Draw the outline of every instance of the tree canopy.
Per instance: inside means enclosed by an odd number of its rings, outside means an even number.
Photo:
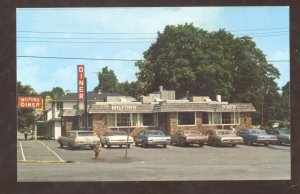
[[[96,92],[96,94],[99,90],[100,89],[102,93],[106,93],[108,92],[113,93],[111,92],[116,92],[117,89],[118,91],[118,81],[116,76],[113,70],[109,70],[107,66],[101,69],[103,70],[100,72],[98,72],[98,76],[99,84],[94,88],[94,92]]]
[[[40,93],[40,95],[45,97],[46,96],[51,96],[52,99],[58,98],[59,97],[63,95],[64,95],[64,90],[60,87],[55,87],[50,91],[45,91]]]
[[[17,110],[17,121],[18,129],[20,129],[26,127],[30,127],[30,125],[34,123],[35,119],[34,110],[29,108],[23,108]],[[37,94],[33,88],[29,85],[22,85],[21,82],[17,82],[16,91],[17,95],[19,96],[26,95],[37,95]]]
[[[280,96],[278,92],[278,87],[275,81],[280,75],[279,71],[271,64],[267,62],[265,55],[256,45],[251,37],[236,37],[223,29],[213,32],[209,32],[205,30],[194,27],[192,23],[177,26],[171,25],[166,26],[163,32],[158,32],[158,37],[156,42],[151,45],[149,49],[144,52],[144,61],[137,61],[136,66],[140,69],[137,74],[138,82],[144,86],[143,94],[146,94],[153,91],[158,90],[159,85],[163,85],[167,89],[175,90],[178,99],[186,95],[186,91],[190,91],[190,95],[210,96],[214,100],[216,95],[221,95],[223,101],[236,102],[250,102],[254,105],[258,112],[254,118],[254,122],[261,122],[262,116],[261,112],[263,110],[265,118],[274,117],[270,104],[277,102]]]

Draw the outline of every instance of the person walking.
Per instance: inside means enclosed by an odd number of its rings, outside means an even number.
[[[24,133],[25,140],[27,140],[28,136],[28,134],[27,129]]]

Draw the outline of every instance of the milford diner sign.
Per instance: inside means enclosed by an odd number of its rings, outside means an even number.
[[[77,74],[78,73],[78,99],[79,103],[84,102],[84,101],[85,95],[84,97],[85,91],[84,93],[85,89],[84,76],[84,65],[78,65],[77,70],[78,70]]]
[[[42,108],[43,106],[43,100],[42,96],[18,96],[18,108]]]

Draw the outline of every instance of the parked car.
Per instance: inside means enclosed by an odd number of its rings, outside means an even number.
[[[273,129],[267,129],[266,132],[267,134],[274,135],[276,136],[278,140],[278,144],[283,144],[281,143],[289,144],[291,143],[290,138],[290,129],[286,128],[275,128]]]
[[[208,138],[207,144],[215,146],[224,145],[230,145],[234,147],[239,143],[243,143],[243,138],[240,137],[236,135],[235,134],[233,131],[229,130],[215,129],[217,130],[210,130],[207,132]]]
[[[65,136],[61,136],[58,138],[58,142],[60,145],[60,147],[66,146],[70,149],[86,147],[91,147],[89,148],[94,149],[94,146],[100,143],[100,139],[96,134],[96,133],[92,131],[80,130],[73,130],[68,132],[67,132]]]
[[[123,131],[110,131],[104,134],[104,135],[100,137],[101,145],[103,148],[106,145],[109,149],[112,146],[116,145],[120,147],[128,145],[126,146],[129,148],[130,148],[130,144],[133,144],[134,142],[133,138],[130,136],[128,136],[128,144],[127,141],[127,133]]]
[[[206,135],[202,135],[200,131],[196,130],[177,130],[174,135],[171,136],[171,144],[177,144],[181,146],[184,146],[192,144],[197,144],[201,147],[206,143],[208,138],[207,137]]]
[[[148,147],[150,145],[162,145],[165,149],[169,143],[170,145],[171,139],[171,137],[167,135],[163,132],[159,130],[143,130],[145,131],[141,131],[138,135],[134,137],[135,144],[137,147],[140,143],[144,148]]]
[[[259,144],[263,144],[268,147],[269,143],[275,143],[277,142],[277,138],[276,136],[267,134],[266,132],[260,129],[253,129],[250,128],[246,129],[242,129],[236,134],[244,139],[245,144],[250,145],[251,145],[254,143]]]

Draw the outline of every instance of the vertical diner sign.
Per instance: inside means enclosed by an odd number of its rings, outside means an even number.
[[[84,65],[78,65],[77,68],[78,78],[77,82],[78,80],[78,105],[79,109],[83,109],[84,105],[85,94],[84,90],[85,91],[84,74]]]

